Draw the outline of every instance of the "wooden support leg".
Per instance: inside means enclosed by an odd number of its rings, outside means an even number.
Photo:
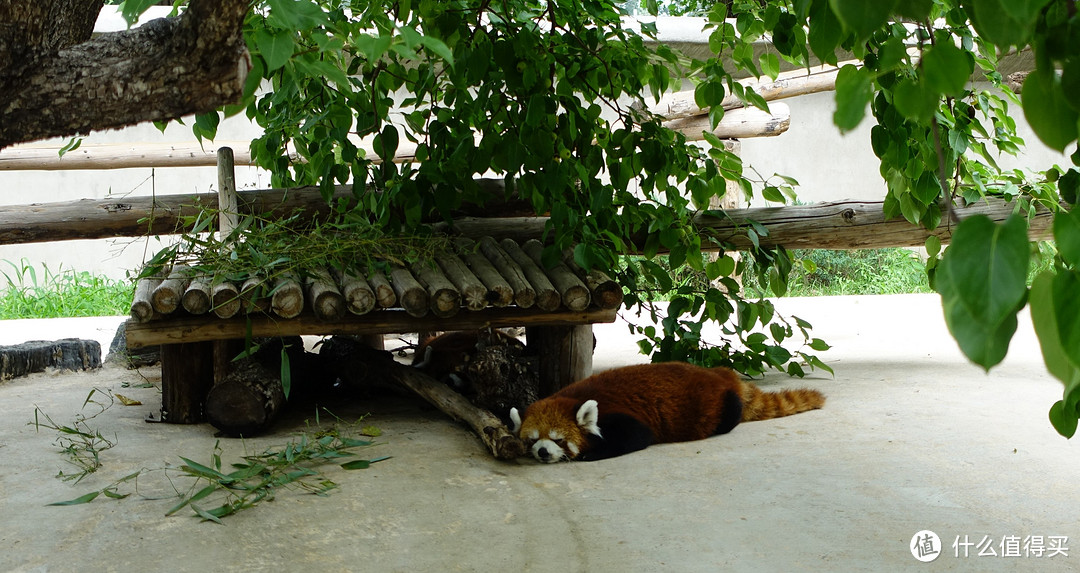
[[[369,335],[362,335],[361,338],[362,342],[374,350],[385,350],[385,346],[384,335],[380,334],[371,334]]]
[[[592,325],[529,327],[525,330],[530,354],[539,355],[539,396],[545,397],[568,385],[591,375],[594,344]]]
[[[234,359],[244,350],[245,344],[244,339],[228,339],[226,340],[218,340],[212,342],[213,348],[213,385],[219,384],[227,375]]]
[[[213,343],[208,342],[168,344],[161,346],[162,398],[161,421],[171,423],[197,423],[203,421],[203,404],[207,393],[213,382]]]

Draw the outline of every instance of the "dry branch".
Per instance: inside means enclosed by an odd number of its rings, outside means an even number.
[[[415,368],[387,360],[385,366],[391,379],[416,393],[455,420],[465,422],[474,430],[494,457],[503,460],[512,460],[525,454],[524,444],[510,432],[503,422],[489,412],[475,406],[462,396],[445,384],[438,382]]]

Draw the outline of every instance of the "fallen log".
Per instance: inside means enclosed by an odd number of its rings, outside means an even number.
[[[250,358],[245,358],[235,363],[229,372],[220,382],[214,384],[206,396],[205,413],[207,421],[227,435],[249,437],[262,432],[271,424],[286,402],[279,371]]]
[[[100,343],[94,340],[85,340],[71,338],[53,341],[31,341],[16,345],[0,346],[0,380],[6,380],[44,371],[48,368],[54,368],[63,371],[87,370],[100,368],[102,364]]]
[[[489,412],[473,405],[464,397],[451,389],[445,384],[438,382],[417,369],[388,359],[384,364],[386,372],[389,378],[419,395],[455,420],[464,422],[472,428],[495,458],[503,460],[513,460],[525,454],[525,448],[520,439],[511,432],[501,420]]]
[[[375,295],[376,301],[381,308],[393,308],[397,303],[397,294],[384,273],[380,270],[372,269],[368,275],[367,279]]]
[[[200,275],[193,278],[186,289],[182,297],[181,302],[182,307],[188,312],[194,315],[199,315],[204,314],[210,311],[212,306],[212,286],[210,278],[206,276]]]
[[[226,281],[212,285],[211,301],[214,314],[223,319],[230,318],[238,313],[241,308],[241,302],[238,288],[230,282]]]
[[[451,282],[461,295],[467,309],[475,311],[488,307],[488,290],[480,280],[455,253],[443,253],[436,257],[436,261],[447,279]]]

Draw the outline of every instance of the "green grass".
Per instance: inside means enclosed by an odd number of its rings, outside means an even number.
[[[0,261],[0,275],[4,276],[0,284],[0,319],[45,318],[126,315],[130,310],[133,291],[131,283],[125,280],[115,280],[89,273],[60,268],[54,271],[43,263],[39,269],[24,259],[17,264],[7,260]]]
[[[901,248],[862,250],[794,250],[793,254],[796,261],[789,280],[788,296],[826,296],[849,295],[926,293],[933,292],[929,285],[924,265],[913,251]]]

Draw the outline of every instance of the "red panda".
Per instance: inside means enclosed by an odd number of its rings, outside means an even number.
[[[630,366],[602,372],[572,384],[529,406],[522,417],[515,408],[510,413],[513,429],[525,443],[526,449],[540,462],[551,463],[567,460],[600,460],[643,449],[651,444],[697,440],[731,431],[740,422],[776,418],[822,407],[826,398],[816,390],[802,389],[764,392],[752,384],[742,381],[736,373],[726,368],[709,368],[675,362]]]

